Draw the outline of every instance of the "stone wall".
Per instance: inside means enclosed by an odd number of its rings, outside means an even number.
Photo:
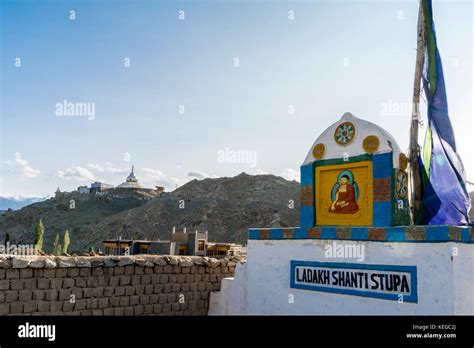
[[[0,258],[0,315],[207,315],[209,303],[209,295],[211,291],[219,291],[222,278],[234,276],[235,267],[241,259],[235,258],[215,259],[204,257],[138,255],[137,256],[97,257],[58,257],[30,256],[6,257]]]

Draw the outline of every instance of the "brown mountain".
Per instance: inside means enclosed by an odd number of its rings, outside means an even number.
[[[0,217],[0,242],[8,232],[13,243],[32,243],[34,236],[34,224],[41,217],[45,226],[45,248],[50,251],[56,233],[63,234],[65,229],[69,229],[71,240],[70,250],[84,250],[91,246],[100,247],[103,239],[116,237],[140,239],[168,239],[173,225],[179,230],[186,226],[188,231],[198,229],[202,231],[208,230],[210,241],[246,243],[248,227],[279,226],[299,226],[299,183],[271,175],[261,175],[253,176],[243,173],[234,177],[191,181],[172,192],[147,201],[139,197],[119,198],[91,196],[75,202],[74,210],[67,208],[71,198],[67,194],[58,199],[54,198],[40,203],[33,204],[17,211],[3,213]]]

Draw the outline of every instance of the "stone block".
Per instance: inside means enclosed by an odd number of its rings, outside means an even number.
[[[109,278],[109,284],[111,287],[115,287],[119,285],[120,281],[120,277],[116,276],[113,276]]]
[[[42,290],[33,290],[33,300],[39,301],[43,301],[45,297],[45,292]]]
[[[91,271],[92,276],[96,277],[103,276],[104,274],[104,269],[101,267],[95,267],[97,268],[93,268]]]
[[[10,287],[10,280],[0,280],[0,291],[3,290],[8,290]]]
[[[82,278],[76,278],[75,281],[76,287],[87,287],[87,283],[86,279]]]
[[[130,296],[135,294],[135,288],[132,286],[126,286],[125,289],[125,294],[126,296]]]
[[[113,315],[116,316],[123,316],[125,313],[125,309],[121,307],[117,307],[119,308],[113,308]]]
[[[144,313],[144,307],[143,305],[139,305],[134,307],[134,315],[143,315]]]
[[[79,275],[82,277],[90,277],[91,275],[91,269],[89,268],[79,268]]]
[[[67,269],[68,277],[74,278],[72,277],[78,277],[80,272],[79,273],[79,268],[69,268]]]
[[[10,308],[10,314],[14,314],[12,315],[18,314],[22,314],[23,312],[24,304],[21,302],[14,302],[16,303],[11,303]]]
[[[90,298],[86,299],[86,308],[91,310],[99,308],[98,307],[98,299],[94,298]]]
[[[167,303],[168,298],[167,294],[159,294],[158,301],[161,304]]]
[[[33,269],[31,268],[23,268],[25,269],[20,269],[20,278],[29,278],[33,277]]]
[[[141,277],[138,275],[134,275],[132,276],[131,277],[131,285],[139,285],[141,282]]]
[[[131,283],[131,279],[130,276],[126,275],[122,275],[121,277],[120,275],[120,284],[121,286],[130,284]],[[133,267],[132,265],[131,267]]]
[[[37,311],[42,313],[51,311],[50,310],[50,302],[46,301],[39,301],[37,304]]]
[[[149,304],[148,305],[144,305],[144,313],[145,315],[149,315],[153,313],[153,305]]]
[[[61,300],[69,300],[71,295],[71,291],[70,290],[60,289],[58,293],[58,299]]]
[[[163,308],[162,304],[158,304],[160,303],[153,305],[153,313],[156,314],[161,314],[163,309]]]
[[[11,269],[11,268],[6,270],[6,279],[19,279],[19,269]]]
[[[104,316],[110,316],[114,315],[114,309],[112,308],[104,308],[103,311]]]
[[[140,297],[140,301],[139,303],[144,305],[149,304],[150,299],[149,295],[141,295]]]
[[[5,301],[6,303],[10,303],[18,301],[18,291],[5,291]]]
[[[99,285],[99,279],[98,277],[94,277],[90,276],[92,277],[87,278],[87,286],[90,287],[98,287]]]
[[[136,295],[130,297],[130,305],[135,306],[133,305],[137,305],[139,304],[140,296]]]
[[[93,296],[96,297],[103,297],[104,292],[104,288],[100,287],[96,287],[98,288],[93,288]]]
[[[171,313],[171,304],[167,303],[163,304],[163,313],[166,315],[170,315]]]
[[[51,290],[45,290],[45,300],[50,301],[56,301],[58,298],[58,290],[54,289],[49,289]]]
[[[99,298],[98,301],[98,305],[100,309],[101,307],[101,309],[105,308],[109,306],[109,299],[107,298]]]
[[[149,303],[151,304],[154,304],[158,302],[158,295],[156,294],[152,294],[150,295],[150,299]]]
[[[0,316],[2,316],[10,314],[10,304],[8,303],[6,304],[0,304]]]
[[[32,291],[30,290],[21,290],[23,291],[19,291],[19,301],[24,302],[31,301],[32,299]]]
[[[14,279],[10,280],[10,289],[13,290],[23,290],[24,286],[24,281],[20,279]]]
[[[85,298],[89,298],[93,296],[93,289],[91,288],[84,288],[83,291],[83,297]]]
[[[144,294],[149,295],[153,293],[154,289],[153,285],[146,285],[144,288]]]
[[[58,268],[56,271],[55,277],[58,278],[63,278],[68,276],[68,269],[66,268]]]
[[[62,283],[63,279],[59,278],[54,278],[50,280],[50,288],[53,289],[58,289],[62,287]]]
[[[119,302],[121,307],[128,306],[129,306],[130,302],[130,298],[128,297],[120,297],[120,302]]]
[[[72,288],[74,286],[74,282],[75,283],[73,278],[66,278],[64,279],[63,280],[62,287],[65,288]]]
[[[139,285],[135,286],[135,294],[140,295],[144,294],[144,287],[145,289],[144,285]]]
[[[110,307],[118,307],[120,304],[120,297],[111,297],[109,300]]]

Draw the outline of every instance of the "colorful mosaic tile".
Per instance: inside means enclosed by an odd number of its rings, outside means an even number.
[[[386,239],[386,232],[385,228],[370,228],[369,226],[368,233],[368,239],[370,240],[385,241]]]
[[[406,239],[409,240],[424,240],[426,237],[426,228],[424,228],[417,226],[415,226],[411,227],[411,226],[406,229]]]
[[[307,234],[308,238],[321,238],[321,228],[317,227],[313,227],[308,229]]]
[[[380,228],[368,227],[351,226],[349,227],[317,227],[303,228],[299,227],[289,228],[267,228],[263,229],[253,228],[249,229],[248,236],[249,240],[263,240],[272,239],[276,240],[287,239],[323,239],[346,240],[389,242],[447,242],[474,243],[474,229],[470,227],[452,226],[401,226]]]
[[[260,239],[269,239],[270,237],[270,230],[268,229],[261,229],[260,232]]]
[[[302,186],[300,192],[300,196],[301,206],[311,206],[314,204],[313,195],[313,186],[311,185],[307,185],[309,186]]]
[[[282,229],[282,238],[285,239],[293,239],[294,235],[294,230],[292,229]]]
[[[336,230],[336,238],[339,239],[350,239],[351,237],[351,232],[350,228],[346,227],[337,227]]]
[[[448,229],[448,231],[449,239],[452,240],[460,241],[462,239],[462,235],[461,231],[457,229],[453,226],[449,226]]]
[[[388,177],[387,178],[379,179],[374,179],[373,182],[373,188],[374,202],[386,201],[390,201],[391,199],[391,179],[392,178]]]

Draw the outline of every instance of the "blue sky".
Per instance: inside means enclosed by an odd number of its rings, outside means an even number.
[[[58,186],[65,191],[96,180],[117,184],[123,181],[133,162],[139,180],[147,186],[164,185],[169,190],[193,178],[233,176],[243,171],[251,174],[268,173],[299,179],[299,168],[315,138],[346,111],[378,124],[391,132],[403,150],[408,148],[410,112],[397,112],[396,106],[409,111],[412,96],[418,1],[58,1],[2,0],[1,5],[1,166],[0,195],[51,195]],[[433,1],[434,15],[446,80],[449,107],[459,149],[469,180],[474,181],[473,136],[473,3],[469,1]],[[65,101],[95,105],[95,117],[58,117],[55,104]],[[257,159],[243,163],[220,163],[217,153],[225,151],[250,151]],[[179,11],[184,11],[185,19],[180,21]],[[391,105],[389,115],[383,110]],[[295,19],[288,19],[292,10]],[[69,19],[74,10],[75,20]]]

